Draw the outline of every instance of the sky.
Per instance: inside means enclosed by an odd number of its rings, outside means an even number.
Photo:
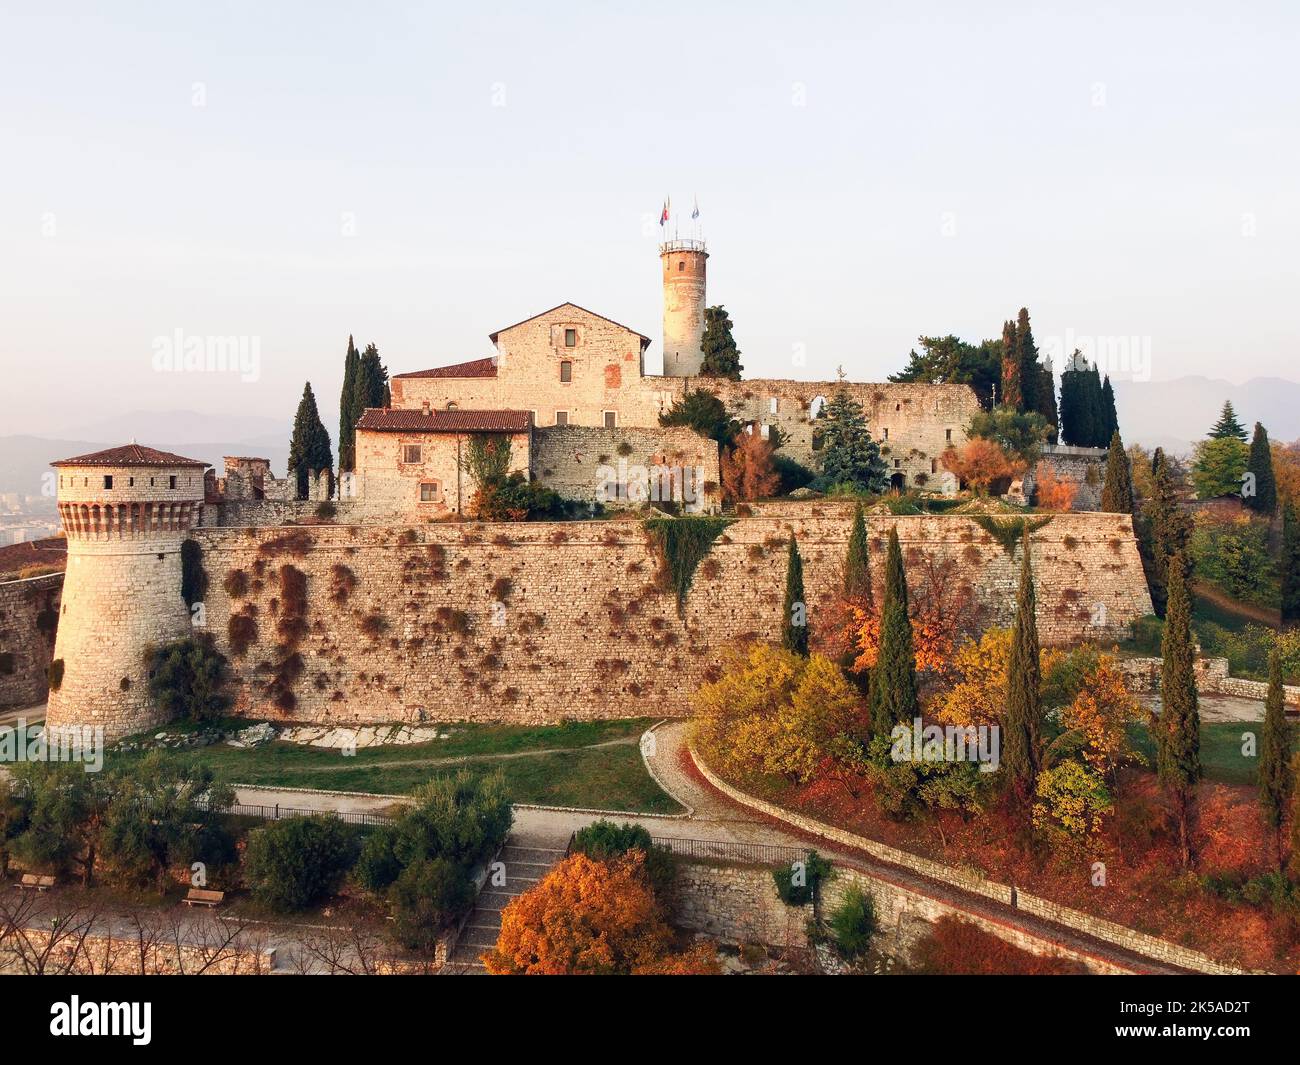
[[[1129,337],[1152,378],[1298,376],[1300,81],[1293,54],[1300,18],[1295,4],[551,3],[29,3],[0,1],[0,381],[0,434],[74,435],[78,426],[131,410],[192,410],[289,419],[308,379],[333,433],[346,337],[376,343],[393,374],[491,354],[489,333],[568,299],[653,337],[647,369],[659,372],[661,326],[658,211],[668,196],[684,237],[694,201],[709,245],[709,302],[727,306],[748,376],[879,379],[901,367],[918,336],[953,333],[978,342],[1027,305],[1040,346]],[[244,337],[245,371],[167,369],[178,338]]]

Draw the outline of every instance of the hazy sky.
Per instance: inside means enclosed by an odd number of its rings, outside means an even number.
[[[655,218],[666,194],[683,219],[697,195],[710,248],[709,297],[730,309],[748,376],[831,377],[840,362],[855,379],[879,379],[901,365],[919,333],[998,336],[1002,320],[1027,304],[1038,337],[1141,336],[1150,347],[1153,377],[1296,375],[1300,160],[1296,4],[1235,4],[1104,5],[853,3],[129,3],[86,5],[0,1],[0,370],[11,391],[0,433],[69,434],[78,424],[132,409],[234,410],[289,419],[305,378],[313,382],[332,433],[347,334],[378,344],[392,373],[490,354],[487,333],[569,299],[651,335],[650,367],[658,371],[661,306]],[[155,343],[174,334],[256,337],[262,358],[256,382],[231,373],[157,373]]]

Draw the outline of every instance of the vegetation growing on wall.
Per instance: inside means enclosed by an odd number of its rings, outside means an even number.
[[[227,633],[231,654],[236,657],[242,657],[258,636],[258,628],[252,604],[247,604],[242,612],[230,615],[227,627]]]
[[[967,516],[1002,546],[1003,550],[1010,556],[1014,557],[1016,546],[1024,536],[1033,534],[1048,524],[1052,519],[1051,514],[1034,518],[1022,517],[1013,517],[1000,520],[990,515],[973,514]]]
[[[245,597],[249,590],[249,579],[247,574],[244,570],[236,568],[228,571],[223,580],[223,587],[229,597],[233,599]]]
[[[187,539],[182,542],[180,554],[181,562],[181,595],[188,608],[192,608],[195,603],[203,600],[209,584],[209,578],[202,562],[202,547],[195,539]]]
[[[170,717],[194,721],[202,721],[220,716],[231,704],[225,690],[227,681],[226,658],[215,649],[211,637],[205,634],[197,636],[188,636],[151,649],[146,654],[146,665],[149,672],[149,693],[156,706]]]
[[[708,554],[714,541],[731,522],[727,519],[710,516],[683,516],[675,518],[655,518],[643,522],[647,537],[659,564],[655,582],[660,591],[676,591],[679,612],[683,609],[697,566]]]
[[[64,660],[60,658],[52,661],[48,667],[47,674],[50,692],[59,692],[64,674]]]

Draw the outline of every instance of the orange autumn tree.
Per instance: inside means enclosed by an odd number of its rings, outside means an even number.
[[[740,433],[734,446],[724,449],[721,464],[721,479],[726,498],[731,501],[752,501],[774,495],[780,487],[781,479],[775,467],[775,447],[772,440],[764,438],[752,423],[748,430]]]
[[[979,495],[987,495],[993,484],[1021,476],[1027,468],[1025,462],[1019,458],[1010,456],[995,441],[981,437],[974,437],[967,441],[962,449],[948,448],[941,457],[943,467],[954,474]]]
[[[672,933],[646,870],[644,852],[633,850],[620,858],[598,861],[578,852],[565,859],[531,889],[510,902],[504,912],[496,948],[482,956],[488,972],[495,975],[629,974],[642,971],[671,972],[697,971],[706,962],[699,952],[675,958],[671,953]]]
[[[1061,709],[1061,721],[1066,730],[1077,733],[1083,758],[1089,766],[1104,777],[1110,776],[1123,757],[1129,753],[1128,726],[1144,718],[1144,709],[1129,689],[1126,677],[1114,655],[1099,655],[1096,665],[1084,675],[1077,696]]]
[[[1067,512],[1072,510],[1079,488],[1078,482],[1072,478],[1059,476],[1054,467],[1045,462],[1039,462],[1035,472],[1037,506],[1048,511]]]

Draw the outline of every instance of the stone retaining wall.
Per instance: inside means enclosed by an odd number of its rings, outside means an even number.
[[[1268,683],[1230,676],[1227,658],[1210,658],[1198,658],[1195,663],[1195,675],[1198,692],[1202,694],[1213,694],[1262,701],[1267,697]],[[1160,690],[1162,659],[1153,657],[1122,659],[1121,664],[1133,692],[1156,695]],[[1285,685],[1284,690],[1284,702],[1291,706],[1300,706],[1300,686]]]
[[[707,781],[733,801],[817,836],[866,853],[881,861],[908,869],[931,879],[991,898],[1025,912],[1157,961],[1193,971],[1226,975],[1242,974],[1245,970],[1216,961],[1202,953],[1024,892],[986,877],[978,871],[958,869],[809,818],[744,793],[722,780],[691,751],[695,763]]]

